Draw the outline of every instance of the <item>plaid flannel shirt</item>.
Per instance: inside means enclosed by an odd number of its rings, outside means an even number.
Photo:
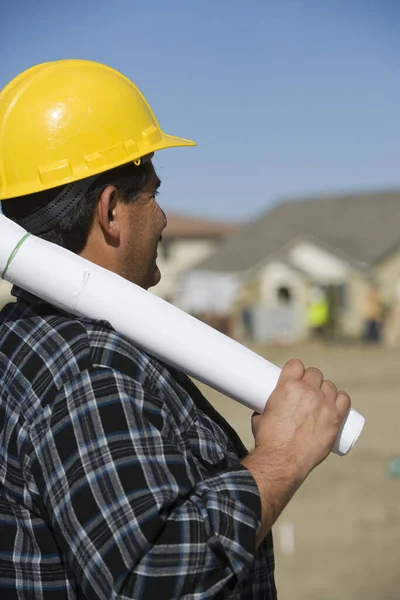
[[[195,600],[231,598],[243,600],[276,599],[272,539],[270,535],[255,552],[255,540],[260,518],[260,499],[253,477],[240,463],[246,451],[234,432],[185,375],[150,356],[113,330],[109,323],[73,317],[17,289],[18,302],[4,307],[0,320],[0,599],[52,600],[99,599],[128,599],[161,600],[180,598]]]

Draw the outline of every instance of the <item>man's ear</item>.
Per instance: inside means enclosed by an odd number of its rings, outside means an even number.
[[[120,212],[118,209],[118,189],[114,186],[110,185],[105,188],[100,197],[96,209],[96,214],[99,225],[107,242],[114,246],[120,245],[121,227]]]

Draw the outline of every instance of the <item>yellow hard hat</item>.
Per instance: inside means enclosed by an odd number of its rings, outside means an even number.
[[[195,142],[166,134],[161,129],[148,103],[135,85],[118,71],[98,63],[84,60],[62,60],[38,65],[27,70],[10,82],[0,93],[0,201],[45,190],[95,175],[132,161],[139,163],[142,157],[161,149],[178,146],[194,146]]]

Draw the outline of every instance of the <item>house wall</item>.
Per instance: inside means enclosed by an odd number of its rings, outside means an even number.
[[[272,261],[260,269],[259,275],[260,281],[260,298],[261,302],[273,305],[278,304],[278,290],[282,287],[286,287],[291,290],[293,296],[293,300],[297,302],[305,300],[305,278],[294,269],[283,262],[279,261]]]
[[[4,280],[0,279],[0,309],[7,303],[15,301],[15,299],[10,293],[12,286],[10,283]]]
[[[180,279],[182,274],[187,270],[192,268],[201,261],[213,253],[220,243],[220,239],[169,239],[167,238],[160,243],[157,263],[161,272],[161,281],[156,287],[151,289],[155,294],[169,301],[174,302],[180,290]]]
[[[292,312],[292,324],[290,328],[293,336],[297,339],[301,338],[307,335],[307,322],[306,318],[308,291],[309,285],[306,277],[288,265],[280,261],[272,261],[266,265],[261,269],[259,274],[260,282],[260,304],[271,309],[276,311],[277,307],[281,306],[278,295],[279,288],[287,288],[291,294],[290,309]],[[274,313],[271,311],[271,319]]]
[[[296,340],[305,336],[307,332],[307,327],[305,315],[307,292],[307,282],[297,271],[281,261],[277,260],[263,265],[245,278],[236,297],[231,313],[234,320],[234,330],[237,337],[246,337],[243,319],[244,310],[249,309],[252,315],[251,320],[253,324],[253,338],[257,341],[275,341],[288,342]],[[292,301],[289,305],[283,305],[279,302],[278,291],[281,286],[290,289]]]
[[[362,334],[364,323],[364,304],[369,285],[367,277],[361,273],[357,273],[354,271],[349,271],[347,283],[347,306],[341,317],[340,322],[341,330],[344,335],[355,338],[359,338]]]
[[[347,279],[348,269],[348,263],[322,248],[310,242],[304,241],[296,244],[287,252],[291,263],[309,275],[313,280],[323,284],[341,283]]]
[[[320,285],[326,285],[343,286],[346,300],[343,308],[338,315],[337,332],[348,337],[360,337],[363,330],[364,318],[364,304],[368,286],[367,275],[353,268],[348,262],[309,242],[301,242],[293,247],[289,253],[291,262],[308,273],[310,280]]]
[[[176,297],[176,302],[177,306],[185,311],[195,315],[201,315],[204,319],[207,314],[224,318],[230,316],[232,305],[237,294],[240,284],[240,275],[237,273],[194,270],[184,272],[181,277],[181,291]]]

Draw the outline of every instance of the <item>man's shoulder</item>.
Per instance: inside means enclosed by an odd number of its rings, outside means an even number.
[[[0,314],[0,354],[7,362],[9,370],[20,373],[24,378],[32,383],[39,378],[45,379],[50,376],[56,387],[62,386],[65,382],[84,370],[94,368],[105,367],[127,373],[135,378],[135,371],[144,370],[151,359],[130,341],[116,332],[109,323],[77,317],[60,311],[45,303],[30,304],[21,302],[6,306]]]
[[[94,367],[104,367],[117,371],[143,383],[146,378],[146,374],[149,374],[160,367],[157,361],[134,343],[134,342],[118,332],[107,321],[98,321],[89,320],[80,322],[84,325],[91,354],[92,363]]]

